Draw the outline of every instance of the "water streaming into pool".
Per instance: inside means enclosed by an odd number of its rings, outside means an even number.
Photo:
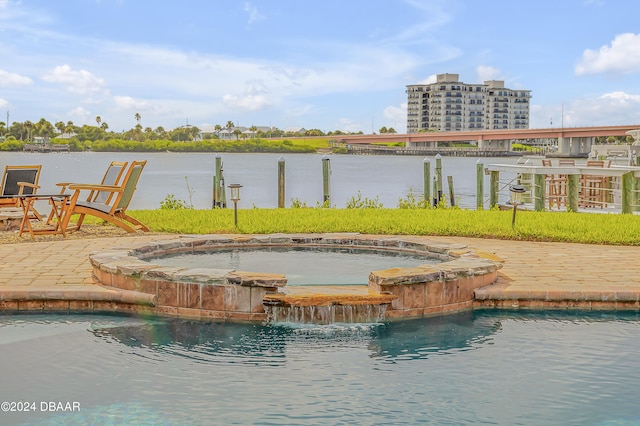
[[[82,411],[74,413],[0,413],[2,424],[198,424],[473,424],[477,423],[543,425],[574,424],[638,424],[640,420],[637,387],[640,376],[640,317],[639,313],[532,312],[479,311],[443,317],[381,324],[315,326],[290,324],[274,326],[190,322],[178,320],[96,316],[0,316],[0,340],[2,355],[0,401],[78,401]]]

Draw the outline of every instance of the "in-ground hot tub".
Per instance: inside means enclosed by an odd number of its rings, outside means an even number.
[[[133,293],[145,293],[153,299],[147,306],[127,306],[127,311],[207,320],[264,321],[283,320],[280,311],[293,308],[299,311],[295,318],[308,322],[365,322],[405,317],[419,317],[472,309],[474,289],[494,282],[501,264],[499,259],[478,253],[463,245],[429,241],[427,237],[370,236],[355,234],[327,234],[295,235],[274,234],[256,236],[236,235],[181,236],[173,240],[151,243],[135,249],[92,254],[91,258],[95,279],[102,285]],[[306,248],[326,248],[344,250],[366,249],[382,253],[393,252],[424,259],[413,266],[391,267],[369,271],[367,284],[329,287],[311,286],[287,286],[287,278],[283,273],[239,270],[232,268],[189,267],[184,265],[162,266],[154,260],[161,256],[239,249],[250,250]],[[436,258],[442,263],[428,264],[427,260]],[[122,310],[120,304],[112,310]]]
[[[188,269],[201,268],[232,269],[238,271],[256,271],[286,275],[287,287],[296,286],[353,285],[367,285],[370,271],[401,267],[415,267],[421,265],[441,263],[445,260],[430,254],[391,250],[313,245],[288,246],[248,247],[216,248],[211,250],[165,255],[146,259],[147,261],[163,266],[183,267]]]

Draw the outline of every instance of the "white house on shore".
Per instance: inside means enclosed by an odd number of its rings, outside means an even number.
[[[303,127],[288,127],[284,129],[284,131],[285,135],[292,136],[304,136],[307,130]]]

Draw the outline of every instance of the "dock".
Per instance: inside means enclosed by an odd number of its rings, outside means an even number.
[[[455,157],[503,157],[522,156],[521,152],[505,150],[481,150],[475,147],[413,147],[372,145],[360,144],[347,144],[343,146],[347,149],[349,154],[366,155],[403,155],[426,156],[433,156],[437,155]]]
[[[640,212],[640,167],[611,164],[611,160],[589,160],[577,163],[572,159],[561,159],[557,160],[543,159],[542,164],[528,161],[524,164],[489,164],[484,171],[490,177],[490,192],[489,203],[490,207],[499,206],[499,199],[510,198],[509,189],[512,185],[521,185],[525,190],[517,207],[539,211],[547,210],[558,211],[620,213],[630,214]]]
[[[43,153],[60,152],[70,152],[70,144],[57,144],[45,143],[43,144],[23,144],[23,152],[39,152]]]

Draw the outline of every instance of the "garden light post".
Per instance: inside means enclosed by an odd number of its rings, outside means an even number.
[[[240,188],[242,188],[242,185],[238,184],[231,184],[227,186],[230,188],[231,194],[231,198],[234,204],[234,224],[237,229],[238,224],[237,215],[237,204],[240,199]]]
[[[519,185],[511,185],[509,189],[511,193],[511,202],[513,206],[512,224],[512,228],[516,227],[515,226],[516,213],[517,207],[520,202],[522,198],[522,194],[526,191],[526,187]]]

